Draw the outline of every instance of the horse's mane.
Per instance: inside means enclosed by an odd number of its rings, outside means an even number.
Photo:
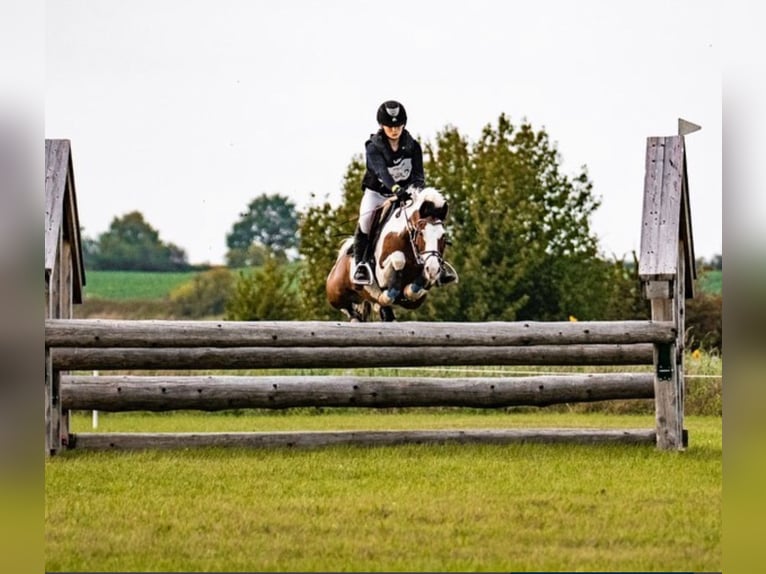
[[[437,209],[443,207],[446,202],[445,198],[439,191],[434,188],[426,187],[419,192],[416,199],[418,207],[427,202],[433,203]]]
[[[433,188],[423,188],[417,195],[414,207],[419,211],[421,217],[434,217],[438,219],[446,219],[448,209],[446,200],[440,192]]]

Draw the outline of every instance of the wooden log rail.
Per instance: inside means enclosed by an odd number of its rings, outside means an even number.
[[[121,450],[208,447],[271,448],[312,448],[342,445],[371,446],[385,446],[409,444],[444,444],[448,443],[469,444],[555,443],[578,444],[629,444],[652,445],[656,443],[656,432],[651,429],[437,429],[433,430],[321,431],[172,433],[80,433],[71,436],[70,448],[97,450]]]
[[[576,365],[640,365],[653,364],[653,345],[640,343],[630,345],[574,345],[518,347],[352,347],[234,348],[57,348],[52,350],[53,367],[58,370],[177,370],[224,369],[228,370],[310,368],[361,368],[386,367],[547,365],[571,366]]]
[[[542,406],[571,402],[586,402],[620,399],[649,399],[654,397],[653,377],[652,373],[609,373],[605,374],[555,375],[524,377],[481,377],[465,379],[428,377],[405,378],[336,376],[126,376],[64,376],[62,380],[62,407],[73,410],[128,411],[134,410],[159,411],[186,409],[211,411],[241,408],[278,409],[296,407],[404,407],[459,406],[481,408],[497,408],[523,405]]]
[[[430,322],[365,323],[266,321],[260,322],[68,319],[64,320],[50,319],[45,322],[45,343],[47,347],[106,348],[147,348],[316,347],[450,347],[513,347],[517,346],[658,343],[671,343],[678,337],[674,322],[632,321],[610,322],[484,322],[478,323]]]
[[[674,322],[647,321],[599,322],[380,323],[75,320],[46,320],[45,325],[46,360],[57,409],[114,411],[223,410],[238,408],[345,407],[400,407],[457,406],[489,408],[622,399],[649,399],[655,396],[655,377],[653,372],[463,378],[326,376],[173,376],[102,375],[94,378],[73,373],[85,370],[222,370],[311,368],[348,368],[492,365],[653,365],[657,345],[667,345],[679,337]],[[68,433],[68,417],[64,413],[59,424],[51,424],[51,445],[61,435],[61,448],[155,448],[214,445],[245,446],[315,446],[337,444],[395,444],[429,442],[480,442],[499,443],[535,441],[653,443],[658,436],[655,430],[515,429],[452,431],[367,431],[306,433]]]
[[[53,367],[58,370],[175,370],[200,369],[330,368],[424,366],[527,365],[636,365],[653,364],[653,344],[673,341],[677,334],[673,323],[645,321],[606,322],[431,323],[421,322],[364,324],[316,322],[109,321],[104,320],[48,320],[45,329],[46,346],[52,349]]]

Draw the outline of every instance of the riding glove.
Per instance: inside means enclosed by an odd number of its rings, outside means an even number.
[[[408,191],[402,188],[399,184],[395,184],[391,189],[396,196],[399,202],[403,202],[411,199],[411,193]]]

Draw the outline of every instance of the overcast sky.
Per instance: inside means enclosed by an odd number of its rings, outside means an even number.
[[[251,199],[263,193],[288,195],[301,210],[315,201],[339,202],[343,175],[353,155],[362,153],[365,139],[376,129],[375,112],[382,100],[399,99],[408,110],[408,129],[425,144],[449,124],[475,142],[483,127],[505,112],[516,125],[526,118],[536,129],[545,129],[561,154],[563,174],[573,175],[585,164],[602,203],[592,222],[605,256],[628,256],[639,248],[646,137],[676,134],[679,116],[702,126],[702,130],[686,136],[691,204],[696,255],[708,258],[722,251],[722,193],[721,62],[718,3],[711,0],[620,2],[598,0],[517,2],[493,0],[279,0],[51,0],[46,3],[45,137],[71,139],[80,219],[85,235],[94,238],[108,229],[113,218],[138,209],[164,240],[185,248],[191,263],[223,263],[226,250],[225,236]]]

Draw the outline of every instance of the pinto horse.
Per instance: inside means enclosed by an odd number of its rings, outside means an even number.
[[[374,243],[374,260],[372,265],[375,282],[371,285],[356,285],[351,281],[350,272],[353,266],[353,238],[346,239],[339,250],[335,263],[328,276],[326,283],[327,299],[331,306],[341,311],[352,321],[367,321],[373,308],[377,308],[383,321],[395,321],[395,316],[391,305],[395,304],[407,309],[416,309],[423,303],[430,288],[438,284],[443,265],[450,265],[442,260],[446,242],[444,224],[448,210],[447,202],[439,192],[431,187],[420,190],[410,189],[412,196],[411,202],[399,203],[394,196],[381,205],[380,230]]]

